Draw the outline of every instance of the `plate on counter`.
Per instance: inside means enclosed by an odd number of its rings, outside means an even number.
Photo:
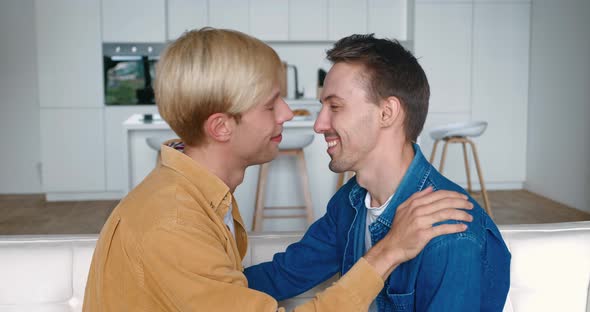
[[[303,108],[299,108],[297,109],[293,109],[293,113],[294,115],[292,120],[295,121],[302,121],[313,120],[313,114],[307,109]]]
[[[294,116],[292,120],[293,121],[306,121],[313,120],[313,116],[309,115],[307,116]]]

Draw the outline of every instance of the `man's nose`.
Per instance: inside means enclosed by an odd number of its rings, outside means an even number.
[[[281,98],[279,104],[277,108],[278,112],[278,120],[280,124],[281,124],[292,119],[294,116],[293,112],[285,101]]]
[[[330,129],[330,122],[328,114],[329,114],[327,110],[326,110],[323,105],[322,108],[318,114],[317,118],[314,124],[314,131],[317,133],[323,133]]]

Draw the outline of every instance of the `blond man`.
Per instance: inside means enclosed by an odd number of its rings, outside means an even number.
[[[232,192],[243,180],[245,169],[249,166],[270,161],[277,155],[283,124],[294,116],[279,94],[280,60],[276,53],[263,42],[239,32],[207,28],[187,33],[169,46],[159,61],[155,91],[159,112],[185,144],[182,151],[163,145],[160,163],[113,211],[101,232],[91,266],[85,294],[84,311],[276,311],[279,305],[272,297],[249,288],[243,272],[242,262],[247,246],[247,234]],[[427,224],[448,219],[470,221],[469,214],[449,207],[470,208],[464,196],[454,193],[432,193],[428,191],[416,195],[401,206],[409,213],[401,216],[404,222],[356,263],[354,267],[335,284],[313,300],[299,307],[296,311],[365,311],[383,286],[383,280],[396,266],[417,254],[432,237],[465,230],[464,225],[456,224],[433,227]]]

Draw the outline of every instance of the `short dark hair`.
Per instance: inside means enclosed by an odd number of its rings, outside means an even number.
[[[374,38],[374,34],[356,34],[340,39],[335,43],[333,48],[327,51],[327,59],[333,63],[345,62],[362,64],[367,70],[367,77],[360,77],[365,84],[369,99],[376,103],[391,96],[397,97],[400,101],[405,112],[404,128],[406,137],[409,141],[415,142],[423,128],[427,113],[430,93],[428,81],[425,73],[415,57],[396,40]]]

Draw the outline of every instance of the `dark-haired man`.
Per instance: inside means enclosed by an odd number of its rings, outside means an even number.
[[[334,64],[326,78],[321,96],[322,108],[314,126],[315,132],[324,134],[331,160],[329,166],[333,172],[355,171],[356,175],[334,195],[328,204],[327,213],[310,227],[301,241],[288,247],[286,252],[274,255],[273,261],[248,268],[245,272],[251,288],[263,291],[280,300],[302,293],[337,273],[345,274],[364,253],[383,239],[386,233],[400,225],[396,219],[407,212],[399,206],[415,192],[431,187],[435,190],[447,190],[466,193],[463,189],[443,176],[426,161],[419,147],[415,142],[423,127],[428,109],[429,87],[426,75],[414,56],[395,41],[375,38],[371,35],[354,35],[340,40],[327,53],[327,58]],[[438,237],[429,242],[417,257],[397,267],[386,280],[384,287],[370,307],[371,311],[502,311],[509,287],[510,254],[495,224],[474,199],[470,198],[475,208],[469,212],[474,218],[467,231]]]

